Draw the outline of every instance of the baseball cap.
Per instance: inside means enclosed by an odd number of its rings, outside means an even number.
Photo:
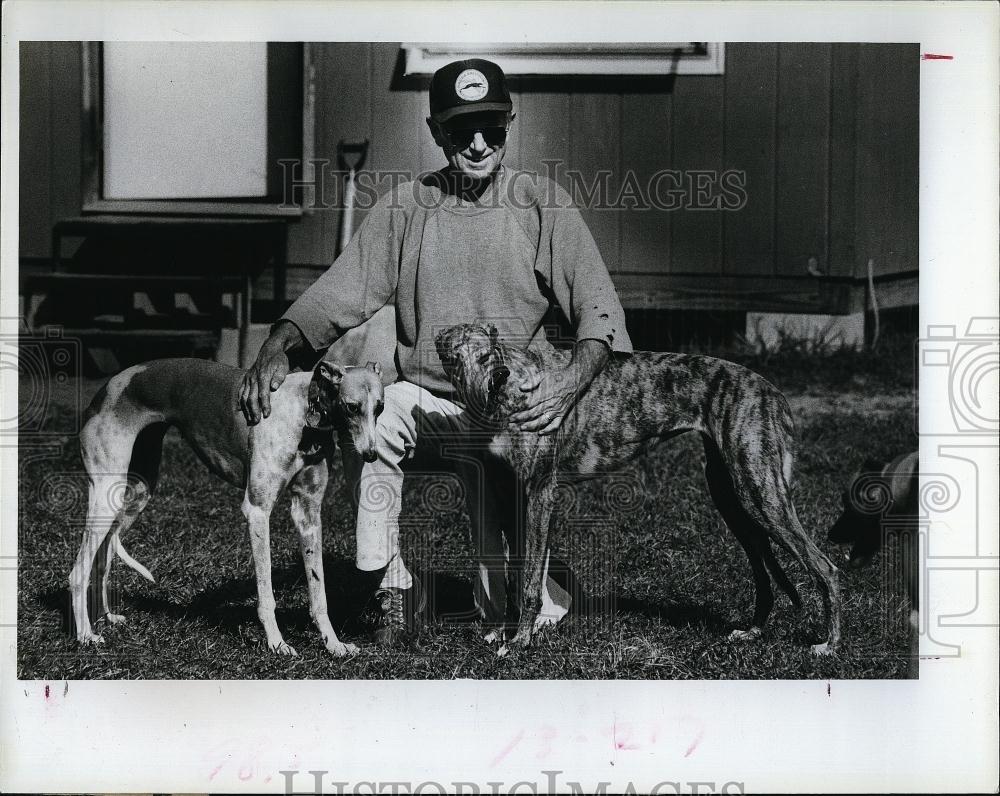
[[[430,83],[430,105],[431,117],[436,121],[442,123],[462,114],[492,111],[509,112],[513,109],[502,68],[490,61],[476,58],[460,60],[448,64],[435,72]]]

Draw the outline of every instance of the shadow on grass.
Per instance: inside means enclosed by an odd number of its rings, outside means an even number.
[[[636,615],[656,620],[675,628],[694,626],[722,633],[727,633],[734,628],[731,623],[725,620],[717,613],[708,607],[689,602],[672,602],[664,604],[624,597],[616,597],[612,603],[614,610],[622,613]],[[607,605],[602,605],[601,610],[607,610]]]
[[[198,618],[230,636],[240,637],[240,628],[257,622],[257,584],[253,576],[226,579],[197,593],[189,600],[177,599],[163,591],[112,589],[108,596],[113,611],[134,611],[171,619]],[[675,628],[695,626],[723,634],[733,626],[708,607],[689,602],[658,603],[619,595],[588,595],[575,579],[566,584],[573,597],[573,605],[569,616],[590,619],[626,614],[652,619]],[[324,557],[324,567],[328,612],[335,630],[348,636],[368,635],[374,631],[377,618],[370,591],[371,581],[360,574],[351,561],[342,558]],[[481,621],[470,580],[448,573],[414,573],[429,587],[427,620],[462,626]],[[298,607],[278,608],[275,615],[281,628],[290,632],[308,632],[311,625],[306,599],[306,583],[301,567],[289,566],[273,571],[271,584],[279,598],[295,594]],[[70,638],[76,634],[68,589],[63,587],[39,592],[36,599],[45,608],[58,613],[63,631]],[[89,600],[89,612],[93,622],[100,616],[93,592]]]

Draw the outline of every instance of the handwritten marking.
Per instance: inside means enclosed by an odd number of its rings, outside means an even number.
[[[953,60],[954,56],[945,54],[924,53],[921,57],[923,61],[924,60]]]
[[[46,700],[48,700],[50,696],[50,689],[49,685],[45,685],[44,692],[44,696]]]
[[[520,743],[524,736],[524,731],[522,728],[514,737],[500,752],[491,762],[491,767],[495,767],[497,765]]]
[[[700,730],[696,736],[683,755],[685,759],[690,756],[695,750],[699,745],[704,733],[704,730]]]
[[[626,725],[622,726],[620,731],[616,720],[612,726],[612,737],[615,748],[619,750],[637,750],[642,747],[637,743],[628,743],[632,738],[632,729],[630,725]]]

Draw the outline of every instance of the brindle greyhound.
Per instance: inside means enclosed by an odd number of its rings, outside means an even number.
[[[245,490],[241,509],[248,522],[258,590],[258,616],[265,630],[268,647],[279,654],[296,655],[295,650],[284,641],[276,624],[270,560],[269,513],[287,484],[292,489],[291,513],[298,535],[309,591],[310,613],[328,652],[338,657],[354,653],[356,646],[339,641],[327,614],[322,555],[321,503],[328,480],[327,461],[335,449],[334,434],[341,432],[369,462],[375,458],[375,421],[382,408],[383,392],[379,368],[374,362],[365,367],[346,367],[322,360],[312,372],[291,373],[271,398],[272,412],[258,424],[248,427],[236,405],[243,371],[199,359],[164,359],[133,366],[116,375],[98,392],[87,411],[79,437],[83,462],[89,478],[89,504],[83,541],[69,580],[78,642],[86,644],[103,643],[90,624],[87,596],[92,566],[100,586],[100,616],[112,625],[125,620],[108,609],[107,576],[114,554],[152,582],[152,575],[123,549],[120,539],[145,508],[157,483],[163,438],[170,425],[176,427],[213,474]]]
[[[701,432],[706,453],[706,474],[713,501],[749,558],[756,592],[753,621],[748,631],[733,630],[732,639],[759,637],[774,603],[769,573],[797,607],[801,604],[797,593],[778,563],[769,544],[774,540],[808,570],[823,598],[828,639],[812,648],[818,655],[833,652],[839,638],[840,607],[836,568],[803,531],[791,499],[793,423],[786,400],[778,390],[760,376],[734,363],[709,357],[667,353],[638,352],[630,357],[612,360],[593,381],[555,434],[543,435],[510,427],[506,418],[525,406],[525,396],[519,385],[545,371],[557,371],[569,364],[568,352],[524,350],[504,345],[493,326],[455,325],[439,333],[435,344],[446,372],[469,409],[491,430],[490,452],[507,462],[523,481],[527,494],[527,515],[520,618],[513,644],[529,646],[541,599],[542,575],[557,476],[594,477],[613,471],[646,451],[651,443],[688,431]]]

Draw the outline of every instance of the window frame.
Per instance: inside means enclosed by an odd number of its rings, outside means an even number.
[[[724,44],[712,42],[655,42],[547,43],[548,42],[506,44],[463,44],[407,43],[402,46],[405,57],[405,74],[410,75],[429,75],[451,61],[468,58],[482,57],[497,61],[508,76],[594,75],[619,76],[719,75],[724,73],[725,56]]]

